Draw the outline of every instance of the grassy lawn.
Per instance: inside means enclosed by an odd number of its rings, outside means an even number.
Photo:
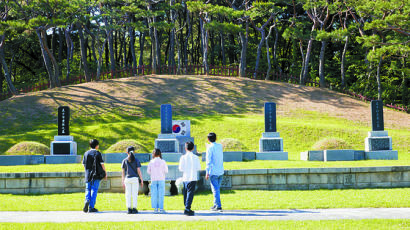
[[[46,230],[53,229],[185,229],[189,230],[194,229],[263,229],[310,229],[314,230],[319,229],[329,230],[340,229],[406,229],[410,228],[410,220],[406,219],[398,219],[394,220],[388,219],[366,219],[362,220],[331,220],[309,221],[196,221],[182,222],[172,221],[139,222],[107,222],[63,223],[0,223],[0,229],[42,229]]]
[[[394,207],[410,207],[410,188],[396,188],[394,189],[367,189],[335,190],[319,190],[305,191],[301,190],[291,191],[265,191],[243,190],[235,190],[223,191],[221,196],[223,208],[227,210],[250,209],[287,209],[330,208],[354,208],[383,207],[387,208]],[[0,211],[58,211],[81,210],[83,205],[84,193],[74,193],[71,194],[29,195],[22,195],[0,194]],[[96,206],[100,211],[117,210],[125,210],[125,197],[123,193],[99,193]],[[192,206],[193,210],[207,210],[212,206],[213,196],[209,191],[197,193]],[[183,210],[183,200],[182,195],[165,197],[165,209],[170,210]],[[138,199],[138,210],[151,210],[150,196],[140,195]]]
[[[396,161],[392,160],[376,160],[354,161],[324,162],[294,160],[284,161],[267,161],[255,160],[257,161],[237,162],[224,162],[224,170],[254,169],[290,168],[314,168],[337,167],[364,167],[387,166],[406,166],[410,165],[410,160],[400,160]],[[9,166],[0,166],[0,173],[12,173],[35,172],[83,172],[84,170],[82,164],[43,164],[39,165],[31,165]],[[121,171],[121,165],[117,163],[105,163],[107,170],[111,172]],[[205,162],[201,162],[201,168],[205,171]],[[179,163],[173,162],[168,162],[168,165],[176,165]],[[142,165],[147,165],[147,163],[143,163]]]
[[[344,139],[355,150],[364,150],[364,139],[371,128],[358,122],[332,117],[322,113],[299,110],[292,115],[278,116],[278,130],[284,141],[284,150],[289,152],[289,160],[295,161],[289,165],[308,167],[309,164],[296,162],[300,159],[300,152],[310,150],[313,144],[324,138],[333,137]],[[152,149],[156,136],[160,131],[160,118],[141,118],[111,115],[101,115],[98,119],[89,121],[85,118],[77,118],[71,128],[71,133],[78,143],[79,155],[87,149],[87,143],[90,138],[100,139],[102,152],[117,141],[124,139],[136,139],[148,149]],[[258,151],[258,143],[264,128],[264,118],[261,114],[246,115],[219,115],[188,117],[177,116],[173,119],[191,119],[191,134],[195,139],[199,152],[205,151],[206,134],[212,130],[217,133],[219,140],[226,138],[235,138],[242,142],[243,146],[242,151]],[[15,143],[26,141],[36,141],[49,145],[58,128],[53,124],[45,124],[31,130],[13,128],[4,131],[0,136],[0,153],[4,152]],[[410,130],[404,129],[388,129],[389,134],[393,139],[393,149],[399,150],[399,160],[392,164],[405,165],[410,165],[410,147],[409,143],[410,135]],[[326,163],[318,167],[333,167],[333,164]],[[384,161],[382,165],[391,165],[388,161]],[[288,165],[285,163],[276,163],[280,165]],[[343,163],[335,163],[343,166]]]

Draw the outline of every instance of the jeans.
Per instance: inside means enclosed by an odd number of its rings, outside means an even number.
[[[165,187],[165,181],[151,181],[151,202],[152,208],[157,209],[164,209],[164,205]]]
[[[96,202],[97,194],[99,188],[100,182],[100,180],[95,180],[86,183],[85,196],[85,202],[89,202],[89,208],[94,208]]]
[[[183,186],[183,190],[184,202],[185,210],[191,210],[191,205],[193,201],[194,194],[196,185],[196,181],[190,181],[188,182],[183,182],[184,188]]]
[[[218,207],[216,208],[221,208],[222,206],[221,207],[220,193],[220,189],[222,181],[223,176],[221,174],[220,176],[214,175],[210,175],[211,189],[214,196],[214,206]]]
[[[126,178],[124,179],[125,189],[126,204],[127,208],[137,208],[137,202],[139,185],[139,181],[137,177],[133,177],[131,178]],[[132,204],[131,202],[132,200]]]

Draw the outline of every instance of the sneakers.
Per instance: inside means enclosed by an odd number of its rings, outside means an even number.
[[[130,208],[128,208],[128,210],[127,214],[132,214],[132,211],[134,211]]]
[[[139,211],[135,208],[132,209],[132,214],[137,214],[138,212]]]
[[[94,213],[98,212],[98,209],[95,208],[91,208],[87,211],[90,213]]]
[[[222,212],[222,208],[220,207],[218,208],[217,206],[213,206],[211,209],[211,211],[220,212]]]
[[[158,214],[159,213],[159,209],[155,208],[154,210],[154,214]]]
[[[160,209],[159,213],[161,214],[165,214],[167,212],[163,209]]]
[[[83,208],[83,212],[87,213],[89,208],[89,203],[91,202],[88,201],[86,202],[85,203]]]
[[[192,210],[186,210],[185,208],[184,213],[184,215],[189,216],[194,216],[195,214],[196,213]]]

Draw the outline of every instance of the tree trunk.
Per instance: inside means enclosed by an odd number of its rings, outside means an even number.
[[[226,66],[225,48],[225,43],[224,36],[223,32],[220,32],[221,45],[221,49],[222,63],[223,66]]]
[[[382,100],[382,91],[381,82],[380,75],[382,64],[383,56],[381,56],[377,67],[377,74],[376,76],[378,88],[378,100]]]
[[[139,40],[140,46],[140,53],[139,62],[139,66],[143,66],[144,65],[143,60],[144,45],[145,39],[145,32],[141,33],[140,36]]]
[[[170,39],[170,44],[168,60],[168,65],[172,66],[172,67],[176,65],[175,62],[175,39],[176,33],[175,26],[174,26],[171,31],[169,41]],[[170,0],[170,7],[171,5],[170,15],[171,23],[175,23],[175,13],[173,9],[172,8],[175,2],[174,0]]]
[[[59,44],[58,59],[58,63],[61,63],[62,61],[63,47],[64,37],[63,33],[63,29],[59,28],[58,32],[59,34]],[[60,73],[61,75],[63,74],[61,73]]]
[[[132,64],[133,74],[135,74],[135,70],[137,67],[136,57],[135,50],[135,31],[130,25],[129,29],[130,41],[130,48],[132,59]]]
[[[111,76],[114,77],[115,70],[116,68],[115,63],[114,48],[113,39],[113,35],[112,31],[108,31],[107,34],[108,45],[110,56],[111,72],[112,72]]]
[[[5,36],[3,35],[1,36],[0,37],[0,64],[3,66],[4,76],[6,80],[8,87],[10,91],[13,95],[17,95],[18,93],[17,89],[15,87],[11,79],[10,73],[5,59],[4,48]],[[0,92],[2,91],[2,88],[0,88],[1,91]],[[2,78],[1,81],[3,82]],[[2,84],[1,85],[2,87]]]
[[[99,52],[99,56],[97,64],[97,74],[96,79],[97,81],[100,80],[101,70],[101,68],[103,64],[103,54],[105,49],[106,41],[107,40],[105,40],[102,45],[102,47],[99,47],[98,52]]]
[[[81,25],[77,25],[78,29],[80,44],[81,54],[81,58],[83,66],[85,77],[86,82],[90,82],[91,81],[91,77],[89,71],[87,59],[87,53],[85,41],[83,33],[83,29]]]
[[[156,54],[155,56],[157,65],[157,72],[159,72],[161,67],[161,55],[160,44],[160,38],[158,30],[154,27],[155,44],[155,48]],[[154,22],[156,22],[156,19],[154,19]]]
[[[72,54],[71,53],[73,49],[73,44],[70,36],[70,32],[69,29],[67,29],[63,32],[65,32],[65,36],[67,48],[67,56],[66,61],[67,69],[66,76],[66,80],[68,80],[70,75],[70,62]]]
[[[303,47],[302,40],[301,41],[300,39],[299,44],[302,60],[302,66],[300,74],[300,79],[299,84],[304,84],[303,73],[304,75],[305,61],[305,56],[303,51]]]
[[[246,59],[248,42],[247,31],[246,33],[240,32],[241,46],[242,46],[241,51],[240,63],[239,68],[239,76],[242,77],[246,77],[246,72],[247,68]]]
[[[50,84],[49,88],[55,88],[56,86],[56,84],[53,69],[52,71],[52,66],[49,55],[47,53],[45,47],[44,41],[43,41],[40,29],[36,29],[36,32],[39,39],[41,51],[42,51],[42,54],[44,61],[45,66],[49,76]]]
[[[346,86],[345,74],[346,54],[349,40],[349,36],[346,36],[345,41],[344,49],[343,50],[341,60],[341,84],[342,88],[345,88]]]
[[[209,69],[207,60],[208,52],[208,43],[209,39],[208,38],[209,34],[207,30],[205,28],[205,23],[207,23],[207,17],[205,14],[204,21],[201,19],[200,20],[201,39],[202,49],[203,56],[202,54],[203,61],[204,71],[206,75],[208,75]]]
[[[319,73],[320,81],[319,83],[321,88],[325,88],[326,87],[325,78],[324,68],[325,56],[326,41],[321,41],[321,47],[319,63]]]
[[[259,45],[258,44],[257,54],[255,66],[254,79],[257,79],[257,74],[260,58],[261,53],[261,49],[263,45],[263,43],[265,39],[265,32],[263,28],[259,31],[261,34],[261,39]]]
[[[409,94],[407,84],[408,86],[408,80],[409,76],[408,76],[404,73],[401,75],[403,76],[402,85],[402,104],[404,105],[408,105]],[[404,57],[401,59],[403,60],[402,69],[405,70],[406,68],[406,61]]]
[[[191,35],[192,31],[192,26],[190,20],[190,13],[186,7],[186,15],[187,13],[186,21],[188,29],[187,30],[187,34],[185,40],[183,52],[184,52],[184,60],[185,72],[187,75],[188,67],[188,56],[187,51],[188,53],[188,47],[189,39]],[[190,59],[192,59],[191,61],[193,62],[193,58]],[[191,53],[193,53],[192,51]]]
[[[277,28],[276,29],[276,25],[274,29],[275,33],[275,38],[273,50],[273,62],[274,66],[278,69],[281,74],[282,72],[282,70],[277,60],[277,51],[279,36],[279,32]]]
[[[305,85],[306,81],[308,77],[309,62],[311,54],[313,43],[313,38],[311,38],[308,43],[308,45],[306,55],[304,62],[303,75],[300,84]]]

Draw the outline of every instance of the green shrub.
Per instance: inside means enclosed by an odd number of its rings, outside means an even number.
[[[312,150],[327,150],[346,149],[352,149],[352,146],[348,144],[345,140],[338,138],[327,138],[320,140],[317,142],[312,146]]]
[[[244,147],[243,143],[236,139],[232,138],[224,138],[226,139],[222,139],[221,142],[224,151],[242,151],[243,146]]]
[[[19,143],[18,143],[13,146],[8,150],[6,152],[7,155],[49,155],[50,153],[50,148],[47,146],[38,142],[21,142]]]
[[[103,152],[108,153],[125,153],[127,149],[128,146],[134,146],[135,150],[135,153],[148,153],[148,150],[142,145],[141,145],[138,141],[130,139],[125,139],[127,140],[123,140],[119,141],[111,146],[106,150]]]

